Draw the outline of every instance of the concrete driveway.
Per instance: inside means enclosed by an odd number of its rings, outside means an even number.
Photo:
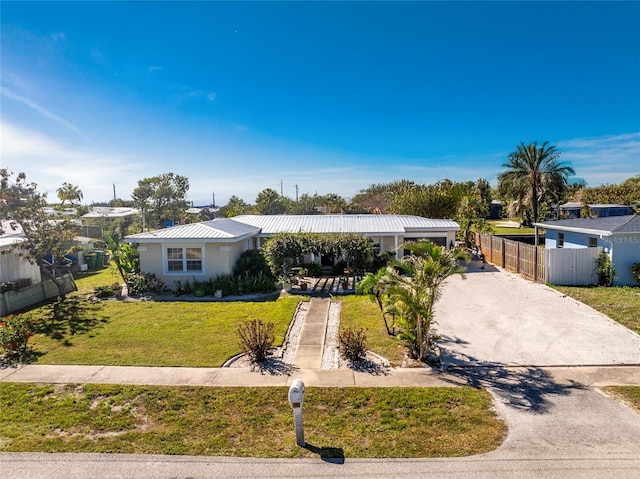
[[[529,281],[518,275],[499,270],[488,264],[481,270],[481,262],[475,261],[469,267],[466,279],[456,276],[448,279],[436,308],[437,331],[442,337],[440,344],[443,365],[500,364],[510,366],[531,366],[640,365],[640,336],[589,307],[546,286]]]

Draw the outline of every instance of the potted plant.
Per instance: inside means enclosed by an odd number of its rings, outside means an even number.
[[[304,281],[300,283],[300,288],[302,291],[306,291],[308,286],[306,282],[305,283]]]
[[[348,288],[349,278],[346,276],[341,276],[339,280],[340,283],[343,290],[347,290]]]

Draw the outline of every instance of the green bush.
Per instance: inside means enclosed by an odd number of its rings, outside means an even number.
[[[322,268],[320,264],[316,263],[308,263],[303,265],[307,275],[313,277],[321,277],[322,275]]]
[[[640,284],[640,263],[634,263],[632,266],[631,271],[634,278],[637,283]]]
[[[0,346],[6,362],[23,361],[28,358],[30,351],[27,340],[37,332],[38,328],[38,320],[20,314],[8,316],[0,319]]]
[[[258,363],[264,362],[271,354],[271,350],[274,342],[274,323],[270,322],[264,322],[258,319],[244,321],[238,328],[239,342],[239,346],[242,351],[249,356],[251,362]]]
[[[367,338],[365,332],[362,328],[358,330],[351,328],[344,329],[346,330],[341,331],[338,337],[339,347],[340,353],[343,358],[351,362],[363,361],[366,357],[367,345]]]
[[[137,295],[148,292],[162,293],[164,289],[164,283],[153,274],[147,273],[130,273],[126,275],[126,280],[129,296]]]
[[[610,258],[608,254],[604,252],[601,252],[596,260],[596,264],[598,275],[598,284],[602,286],[611,286],[616,277],[616,273]]]
[[[104,285],[102,286],[98,286],[94,288],[94,293],[92,294],[98,298],[106,298],[114,296],[114,292],[113,287],[112,285]]]
[[[233,272],[233,276],[243,276],[247,274],[251,276],[258,276],[260,275],[274,278],[270,268],[261,250],[248,250],[243,252],[235,265]]]

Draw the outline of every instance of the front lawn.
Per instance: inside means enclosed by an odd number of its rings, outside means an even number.
[[[30,343],[39,355],[38,362],[48,364],[209,367],[220,367],[226,359],[240,352],[237,334],[238,325],[244,320],[256,318],[274,322],[276,343],[281,344],[299,300],[293,297],[259,302],[154,302],[150,301],[128,302],[115,300],[99,301],[88,301],[77,294],[69,297],[62,305],[61,319],[53,320],[53,304],[33,310],[28,314],[39,318],[46,333],[34,335]]]
[[[506,428],[493,411],[491,395],[485,391],[469,387],[449,388],[307,388],[304,405],[305,438],[310,449],[296,447],[292,411],[287,400],[287,388],[270,388],[161,387],[110,385],[42,385],[4,382],[0,391],[0,451],[80,452],[199,455],[254,457],[341,457],[356,458],[391,457],[402,458],[466,456],[495,450],[505,436]]]
[[[552,286],[557,290],[601,312],[617,322],[640,334],[640,287],[606,287],[600,286],[596,287],[590,286],[583,287],[563,286]]]
[[[363,295],[350,295],[341,297],[342,303],[340,330],[350,327],[357,329],[364,328],[367,338],[368,349],[384,357],[389,360],[392,366],[400,366],[405,356],[407,349],[396,337],[388,335],[384,323],[380,310],[377,304],[367,296]]]

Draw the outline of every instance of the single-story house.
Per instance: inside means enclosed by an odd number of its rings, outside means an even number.
[[[2,220],[1,229],[5,232],[0,237],[0,283],[27,282],[32,284],[41,282],[41,274],[39,266],[30,262],[20,255],[20,249],[8,250],[17,243],[24,241],[24,235],[22,228],[12,229],[8,221]]]
[[[139,245],[141,271],[152,273],[169,284],[176,280],[206,279],[220,274],[231,273],[236,262],[245,250],[261,248],[268,237],[282,232],[335,233],[359,233],[371,238],[378,251],[396,251],[399,245],[412,239],[427,239],[449,248],[455,244],[455,234],[460,228],[455,221],[447,219],[429,219],[415,216],[393,215],[244,215],[231,218],[222,218],[126,236],[125,241]]]
[[[578,248],[601,247],[609,255],[617,275],[614,285],[632,285],[636,284],[630,269],[634,263],[640,262],[640,216],[628,215],[593,218],[583,218],[559,220],[533,224],[537,229],[543,227],[546,231],[545,248],[549,249],[560,248]]]
[[[629,206],[616,204],[586,204],[592,215],[598,217],[621,216],[629,215],[633,213],[633,208]],[[570,218],[580,218],[583,204],[578,202],[569,202],[558,206],[561,213]]]

